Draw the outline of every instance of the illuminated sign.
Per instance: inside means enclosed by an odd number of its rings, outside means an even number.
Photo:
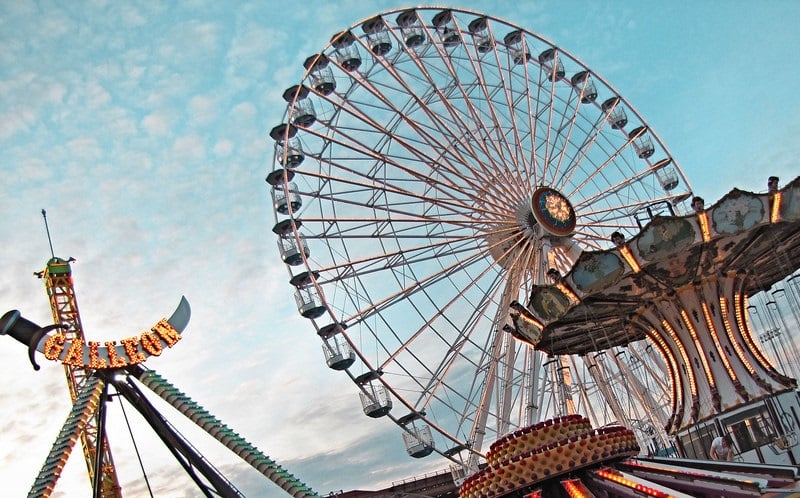
[[[148,331],[142,332],[139,336],[125,338],[118,341],[106,341],[102,346],[99,342],[91,341],[85,342],[79,338],[70,340],[62,331],[46,337],[41,351],[48,360],[60,361],[64,364],[78,367],[96,369],[119,368],[144,362],[150,356],[159,356],[166,347],[171,347],[181,339],[179,332],[166,319],[162,319]]]
[[[7,312],[0,319],[0,335],[9,335],[28,347],[30,360],[35,369],[40,369],[34,358],[37,350],[48,359],[74,367],[92,369],[118,369],[144,362],[148,357],[161,355],[165,348],[171,348],[182,338],[181,334],[188,324],[191,314],[191,310],[187,300],[183,297],[170,318],[161,320],[148,330],[143,331],[139,335],[101,343],[96,341],[86,341],[73,331],[63,330],[69,325],[61,324],[54,324],[42,327],[22,317],[17,309]]]

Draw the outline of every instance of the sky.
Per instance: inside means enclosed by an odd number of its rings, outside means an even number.
[[[302,61],[323,49],[332,35],[382,11],[405,5],[387,1],[317,1],[56,2],[0,1],[0,169],[4,178],[0,201],[0,313],[14,309],[41,326],[53,321],[42,281],[34,277],[51,255],[40,210],[46,209],[56,256],[76,258],[72,267],[84,331],[88,339],[103,341],[136,335],[171,313],[183,295],[192,305],[192,318],[181,343],[146,363],[320,494],[346,489],[376,489],[408,477],[447,468],[446,461],[408,458],[399,431],[387,420],[372,420],[362,414],[356,389],[345,376],[327,369],[315,330],[298,313],[276,248],[269,194],[264,178],[271,165],[272,142],[266,133],[281,121],[285,104],[280,95],[303,76]],[[800,101],[797,97],[800,3],[787,0],[663,2],[518,1],[451,3],[505,19],[550,39],[601,75],[630,102],[662,139],[698,194],[712,203],[734,187],[763,192],[769,174],[792,180],[800,171]],[[30,488],[70,408],[62,367],[49,361],[34,373],[23,346],[7,338],[0,340],[0,478],[7,496],[22,496]],[[156,497],[196,496],[177,466],[128,406],[126,412]],[[175,424],[248,496],[279,497],[285,493],[205,435],[176,418]],[[119,401],[110,403],[109,438],[125,496],[148,496]],[[85,465],[77,447],[53,496],[89,496]]]

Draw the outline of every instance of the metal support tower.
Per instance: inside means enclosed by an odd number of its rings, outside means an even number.
[[[42,272],[35,274],[44,280],[54,322],[65,326],[63,332],[67,339],[72,341],[79,340],[85,343],[85,339],[72,278],[70,264],[74,259],[65,260],[54,256],[45,210],[42,210],[51,251],[51,258]],[[102,474],[99,481],[100,489],[94,489],[94,496],[105,498],[120,498],[122,494],[106,435],[98,432],[97,421],[93,418],[88,420],[80,436],[87,465],[90,482],[97,483],[95,469],[99,468]],[[83,385],[90,373],[86,368],[64,364],[64,368],[71,400],[74,405],[81,386]],[[98,458],[102,459],[98,465]]]

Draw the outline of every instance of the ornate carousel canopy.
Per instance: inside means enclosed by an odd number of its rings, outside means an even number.
[[[734,189],[709,208],[686,216],[657,216],[629,241],[609,250],[584,252],[567,274],[552,284],[535,287],[520,320],[515,320],[515,336],[550,354],[586,354],[646,338],[647,328],[637,323],[636,316],[683,289],[711,285],[721,276],[737,275],[737,291],[749,295],[768,289],[800,266],[800,176],[777,193],[759,194]],[[704,296],[703,290],[696,293],[697,308],[706,297],[714,301],[716,296]]]

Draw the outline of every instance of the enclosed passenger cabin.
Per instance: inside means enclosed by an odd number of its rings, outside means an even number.
[[[308,69],[312,88],[323,95],[330,95],[336,88],[336,82],[332,70],[329,66],[329,60],[325,54],[316,54],[306,59],[303,66]]]
[[[604,101],[601,106],[602,110],[608,114],[607,118],[613,129],[622,129],[627,124],[628,120],[627,115],[621,103],[621,99],[618,97],[612,97]]]
[[[473,43],[476,49],[480,53],[486,53],[492,50],[494,46],[494,41],[488,27],[487,17],[483,16],[471,21],[468,26],[468,29],[473,39]]]
[[[420,458],[430,455],[434,451],[435,446],[431,431],[430,426],[420,421],[421,417],[426,414],[423,412],[413,412],[398,419],[398,423],[404,427],[403,438],[407,452],[411,457]]]
[[[581,71],[572,76],[571,83],[580,94],[582,103],[590,103],[595,101],[597,96],[597,91],[588,71]]]
[[[305,128],[311,126],[316,120],[316,113],[312,101],[307,98],[309,94],[309,89],[302,85],[294,85],[283,92],[283,97],[286,102],[290,104],[290,120],[293,125]]]
[[[298,311],[304,318],[313,319],[319,318],[325,313],[326,309],[318,295],[314,287],[295,289],[295,299]]]
[[[350,367],[355,361],[355,353],[343,336],[344,324],[332,323],[319,329],[318,333],[323,341],[323,350],[328,367],[334,370],[344,370]]]
[[[300,220],[289,218],[280,221],[273,226],[272,230],[278,237],[278,244],[282,259],[287,265],[294,266],[300,265],[303,261],[303,257],[307,258],[311,255],[309,249],[304,237],[300,234],[295,235],[295,231],[299,229],[303,224]]]
[[[287,168],[295,168],[303,162],[305,158],[299,139],[295,137],[285,142],[281,141],[276,143],[276,157],[281,165]]]
[[[338,371],[345,370],[351,366],[355,360],[355,354],[348,344],[339,336],[335,336],[330,339],[326,340],[323,345],[323,350],[328,367]]]
[[[304,318],[315,319],[321,317],[327,309],[318,294],[313,280],[318,277],[318,273],[313,271],[305,271],[295,275],[290,279],[290,283],[296,287],[295,294],[295,299],[298,311]]]
[[[362,60],[356,44],[354,35],[349,31],[345,31],[333,36],[330,42],[334,48],[334,59],[347,71],[352,71],[356,70],[360,67]]]
[[[297,127],[286,122],[276,126],[270,131],[269,135],[276,143],[276,156],[279,163],[283,166],[290,169],[296,168],[303,162],[305,158],[300,141],[296,136],[297,131]]]
[[[633,129],[628,135],[631,140],[638,157],[644,159],[651,157],[653,154],[655,149],[652,140],[648,134],[648,130],[646,126],[640,126]]]
[[[504,42],[513,61],[518,65],[527,63],[531,59],[531,55],[527,47],[522,31],[518,30],[513,30],[504,37]]]
[[[448,48],[456,46],[461,42],[461,38],[452,16],[452,10],[446,9],[436,14],[432,19],[432,23],[435,27],[438,34],[443,45]]]
[[[285,185],[281,184],[274,185],[271,190],[273,205],[275,211],[281,214],[286,215],[297,212],[302,205],[302,201],[296,186],[293,182],[289,182]]]
[[[372,418],[378,418],[387,415],[390,411],[392,407],[392,401],[389,392],[384,385],[380,383],[378,379],[382,375],[382,371],[371,371],[356,377],[355,382],[361,386],[362,390],[360,396],[363,410],[366,415]]]
[[[282,260],[288,265],[293,266],[297,266],[303,263],[303,259],[310,257],[310,252],[307,244],[303,236],[299,234],[296,236],[292,234],[285,236],[280,236],[277,241]]]
[[[677,187],[679,183],[679,179],[674,167],[671,165],[672,161],[670,158],[666,158],[652,165],[651,168],[655,173],[662,188],[667,192],[671,191]]]
[[[387,55],[392,50],[392,44],[388,30],[381,16],[376,16],[366,21],[361,25],[362,29],[367,36],[367,42],[373,54],[380,57]]]
[[[424,29],[416,12],[414,9],[409,9],[399,14],[396,20],[397,24],[400,28],[405,43],[408,48],[414,48],[424,44],[427,40]]]
[[[553,81],[563,78],[565,74],[563,63],[558,59],[556,50],[554,48],[550,48],[540,53],[538,59],[540,63],[547,71],[547,79]]]
[[[347,327],[343,324],[337,323],[332,323],[319,329],[318,333],[324,342],[323,348],[327,363],[330,368],[336,370],[344,370],[350,367],[355,361],[355,353],[343,336],[343,330]]]

